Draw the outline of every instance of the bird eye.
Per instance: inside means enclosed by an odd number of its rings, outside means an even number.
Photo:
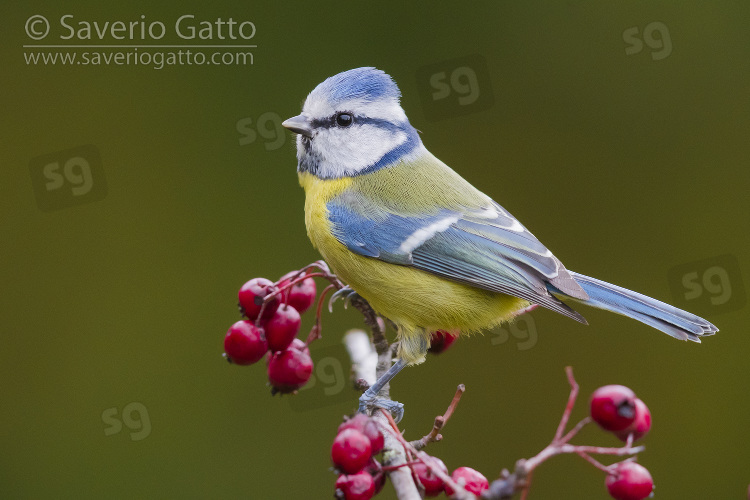
[[[346,127],[350,126],[353,122],[353,116],[349,113],[338,113],[336,116],[336,122],[338,126],[342,127]]]

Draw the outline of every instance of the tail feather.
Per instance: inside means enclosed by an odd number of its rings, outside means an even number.
[[[642,294],[583,275],[573,272],[569,272],[589,296],[589,300],[581,300],[568,296],[552,285],[548,285],[548,289],[553,294],[574,300],[584,304],[613,312],[632,318],[666,333],[674,338],[699,342],[701,337],[712,335],[718,331],[713,324],[698,316]]]

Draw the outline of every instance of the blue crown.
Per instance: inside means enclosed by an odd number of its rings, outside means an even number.
[[[401,95],[397,86],[390,76],[384,72],[372,67],[363,67],[346,71],[330,77],[316,87],[313,93],[322,93],[328,97],[332,103],[340,102],[352,99],[362,99],[366,101],[374,101],[382,99],[394,99],[398,101]]]

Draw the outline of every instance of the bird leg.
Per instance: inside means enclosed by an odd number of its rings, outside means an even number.
[[[359,407],[358,412],[368,414],[368,410],[372,407],[382,408],[390,412],[397,423],[402,419],[404,412],[404,404],[386,398],[378,397],[380,392],[406,365],[406,361],[399,358],[376,382],[365,391],[359,399]]]

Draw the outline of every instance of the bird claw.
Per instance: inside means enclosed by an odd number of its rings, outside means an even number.
[[[404,406],[402,403],[388,399],[375,397],[376,398],[371,398],[364,394],[359,398],[359,405],[358,412],[369,416],[369,408],[380,408],[384,409],[390,413],[396,423],[399,423],[402,419],[404,415]]]
[[[336,300],[343,297],[344,303],[344,308],[346,309],[351,301],[355,298],[360,298],[360,295],[350,287],[346,286],[333,293],[329,300],[328,307],[329,312],[332,312],[333,305]]]

